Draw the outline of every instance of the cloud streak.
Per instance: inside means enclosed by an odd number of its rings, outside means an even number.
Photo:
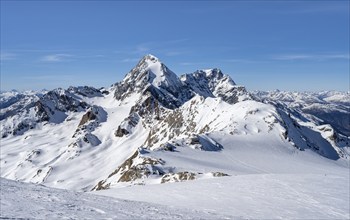
[[[253,60],[247,59],[225,59],[227,60],[222,60],[222,62],[233,63],[243,63],[247,64],[254,63],[265,63],[270,61]]]
[[[345,1],[338,4],[334,4],[334,2],[331,4],[327,4],[316,6],[314,6],[304,7],[288,11],[287,12],[295,14],[302,14],[321,13],[338,13],[343,12],[347,13],[348,11],[348,5],[347,7]]]
[[[113,51],[113,53],[122,55],[135,56],[142,56],[146,54],[153,53],[151,54],[155,53],[156,56],[160,54],[166,56],[178,56],[187,53],[188,53],[192,52],[188,50],[183,48],[183,44],[187,44],[185,43],[190,39],[186,39],[182,38],[184,39],[177,39],[162,41],[152,41],[144,42],[137,44],[136,45],[124,48],[120,48],[117,50]]]
[[[184,66],[195,66],[204,64],[205,63],[195,62],[183,62],[179,63],[179,65]]]
[[[74,75],[62,74],[53,74],[55,75],[49,74],[51,75],[33,75],[20,77],[25,80],[45,81],[52,80],[58,80],[56,79],[63,80],[70,80],[74,78]]]
[[[70,54],[50,54],[52,55],[47,55],[42,57],[40,60],[44,62],[57,62],[70,61],[69,57],[70,58],[74,56]]]
[[[18,54],[4,52],[0,52],[0,61],[3,61],[12,60],[16,59],[17,55]]]
[[[349,60],[350,58],[349,54],[283,54],[285,55],[281,55],[273,56],[272,58],[273,60],[288,61],[317,61],[336,60]]]
[[[135,62],[139,61],[139,58],[127,58],[122,60],[119,62],[126,63]]]

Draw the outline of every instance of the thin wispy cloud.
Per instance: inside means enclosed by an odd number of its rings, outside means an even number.
[[[192,51],[188,49],[184,48],[171,49],[170,47],[170,49],[158,50],[166,56],[172,57],[173,56],[179,56],[192,53]]]
[[[136,55],[138,56],[142,56],[149,53],[158,53],[155,55],[163,54],[161,55],[170,56],[176,56],[181,55],[187,53],[189,53],[188,49],[184,49],[182,44],[186,42],[190,39],[180,38],[182,39],[177,39],[161,41],[149,41],[140,43],[134,46],[132,46],[128,48],[121,48],[117,50],[113,51],[113,53],[118,54],[126,54],[130,56]]]
[[[48,49],[34,48],[30,49],[22,48],[9,48],[5,50],[16,53],[61,53],[69,51],[76,51],[73,49]]]
[[[12,60],[16,59],[17,55],[18,54],[5,52],[0,52],[0,61],[3,61]]]
[[[330,4],[326,4],[322,5],[305,7],[293,9],[287,10],[289,11],[284,11],[284,13],[297,14],[304,14],[323,13],[337,13],[344,12],[348,13],[348,9],[349,5],[346,5],[346,2],[344,1],[345,4],[333,4],[335,3]]]
[[[183,62],[179,63],[179,65],[184,66],[196,66],[204,64],[203,63],[189,62]]]
[[[65,80],[74,78],[74,75],[62,74],[51,74],[49,75],[37,75],[25,76],[21,77],[22,79],[27,80],[37,80],[42,81],[55,80],[59,79],[61,80]]]
[[[217,5],[209,7],[183,7],[179,12],[186,15],[203,15],[208,14],[223,13],[231,10],[232,8],[233,7],[218,4]]]
[[[183,52],[179,51],[169,51],[165,52],[165,55],[168,56],[177,56],[183,54]]]
[[[150,48],[146,46],[139,45],[139,47],[138,45],[135,52],[138,53],[145,53],[151,50],[150,49]]]
[[[52,55],[47,55],[42,57],[40,60],[44,62],[57,62],[70,61],[73,56],[74,55],[68,54],[50,54]]]
[[[257,60],[243,59],[224,59],[226,60],[222,60],[222,62],[233,63],[247,63],[245,64],[254,63],[265,63],[269,61],[264,60],[266,61],[261,60]]]
[[[338,59],[343,60],[349,60],[350,58],[349,54],[283,54],[285,55],[281,55],[273,56],[272,60],[291,61],[303,61],[301,60],[310,61],[319,61],[334,60]]]
[[[127,58],[120,61],[120,62],[124,63],[135,62],[139,61],[139,58]]]

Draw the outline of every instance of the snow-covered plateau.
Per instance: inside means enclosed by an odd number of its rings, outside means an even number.
[[[1,92],[0,99],[1,152],[0,156],[1,176],[1,218],[62,218],[163,219],[233,219],[349,219],[350,143],[349,111],[350,97],[348,92],[290,92],[278,91],[264,92],[258,91],[250,92],[217,69],[199,70],[179,77],[153,55],[146,55],[121,81],[107,88],[75,87],[37,92]]]

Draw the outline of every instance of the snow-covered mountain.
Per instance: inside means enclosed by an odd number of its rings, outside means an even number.
[[[292,110],[298,114],[301,114],[305,117],[314,119],[315,123],[320,124],[330,124],[337,132],[350,137],[350,93],[348,92],[331,91],[313,92],[289,92],[276,90],[267,92],[256,91],[252,92],[255,96],[259,100],[270,103],[276,105],[282,105]]]
[[[1,93],[1,177],[28,182],[40,183],[52,187],[87,191],[121,187],[130,185],[157,184],[224,177],[245,174],[278,173],[323,173],[322,167],[332,170],[346,170],[350,159],[350,150],[347,124],[338,125],[344,119],[337,119],[338,115],[349,117],[348,93],[343,98],[342,93],[323,94],[266,93],[260,92],[250,93],[242,86],[237,85],[230,77],[218,69],[199,70],[179,77],[157,58],[152,55],[147,55],[128,73],[122,81],[114,84],[110,88],[97,89],[90,87],[71,87],[67,89],[57,89],[41,93]],[[324,108],[331,120],[326,120],[318,110]],[[331,115],[335,109],[337,114]]]

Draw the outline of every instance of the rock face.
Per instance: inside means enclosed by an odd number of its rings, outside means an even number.
[[[86,122],[96,119],[96,116],[94,112],[92,110],[94,109],[91,109],[85,113],[82,118],[79,124],[79,126],[84,125]]]
[[[115,136],[118,137],[122,137],[122,136],[130,134],[134,129],[138,123],[139,123],[140,119],[139,115],[137,113],[133,113],[120,124],[122,125],[119,125],[117,131],[116,129]]]
[[[220,97],[225,101],[231,104],[237,103],[239,101],[248,100],[252,98],[247,92],[243,86],[237,86],[233,80],[227,75],[223,74],[220,69],[215,68],[215,69],[202,70],[198,70],[191,74],[186,74],[181,76],[182,82],[188,87],[189,87],[193,94],[197,94],[204,97]]]
[[[126,159],[124,163],[119,166],[116,170],[109,174],[106,180],[99,181],[98,184],[91,190],[97,190],[106,189],[110,187],[111,183],[118,182],[116,183],[125,182],[131,182],[135,184],[143,184],[142,179],[146,178],[151,175],[156,175],[161,177],[164,173],[163,169],[160,167],[166,163],[160,159],[145,156],[144,157],[138,149],[133,155]]]
[[[172,109],[178,107],[182,104],[183,100],[187,100],[189,98],[187,92],[183,90],[183,85],[175,73],[174,73],[167,67],[159,61],[159,59],[151,55],[147,55],[141,59],[139,63],[125,76],[124,80],[116,84],[115,85],[115,91],[114,95],[117,100],[123,100],[127,97],[134,93],[139,93],[143,95],[149,93],[159,101],[163,105],[168,108]]]
[[[107,119],[107,113],[102,107],[93,105],[95,106],[90,107],[87,111],[82,117],[77,128],[72,136],[73,140],[67,147],[63,154],[68,154],[68,159],[73,159],[77,157],[84,151],[90,148],[98,146],[102,143],[98,137],[92,133],[95,129],[99,127],[101,123],[105,122]]]

